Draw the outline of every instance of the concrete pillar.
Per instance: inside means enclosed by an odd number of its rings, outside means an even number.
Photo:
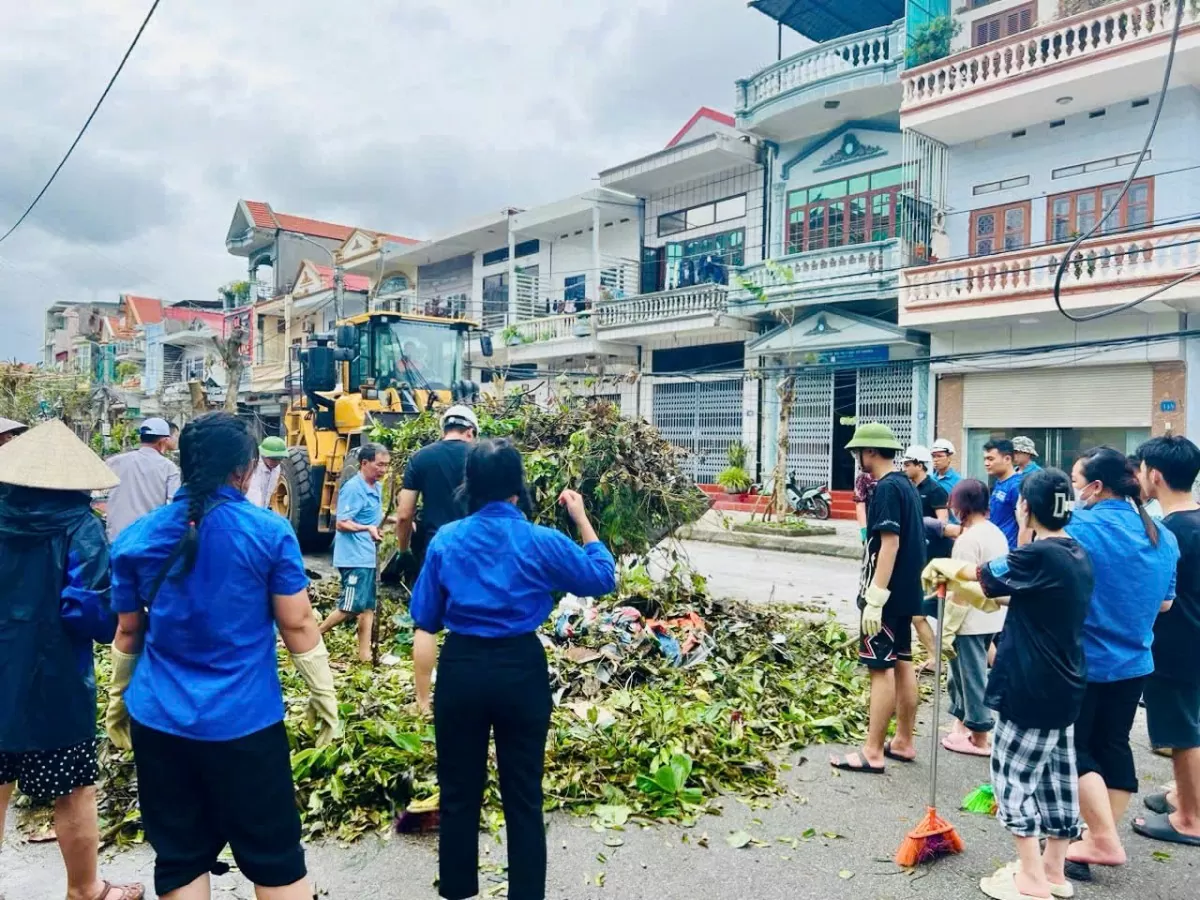
[[[517,306],[517,291],[515,257],[516,234],[512,227],[510,219],[508,234],[508,297],[509,325],[519,320],[519,312]]]
[[[1187,428],[1187,367],[1183,361],[1166,361],[1152,363],[1152,396],[1151,427],[1152,435],[1157,436],[1168,433],[1183,434]]]
[[[1186,403],[1185,416],[1185,434],[1193,440],[1200,439],[1200,338],[1187,338],[1183,341],[1186,364],[1184,398]],[[1186,323],[1184,327],[1188,330],[1200,330],[1200,314],[1193,314],[1186,315]]]
[[[964,375],[947,374],[938,376],[938,383],[936,391],[936,409],[935,432],[938,436],[954,442],[960,461],[966,452],[966,437],[963,418],[964,386]]]
[[[585,280],[592,283],[586,289],[586,295],[596,302],[600,301],[601,267],[600,237],[601,221],[599,200],[592,206],[592,239],[593,275]]]

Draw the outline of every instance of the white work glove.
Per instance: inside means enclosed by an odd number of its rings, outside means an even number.
[[[322,640],[311,650],[301,654],[291,654],[293,664],[310,689],[310,698],[307,713],[307,720],[310,727],[318,728],[316,747],[325,747],[339,734],[338,704],[327,650]]]
[[[120,750],[131,750],[130,718],[124,699],[124,694],[132,679],[140,654],[127,654],[118,650],[114,643],[110,651],[112,671],[108,692],[108,701],[105,718],[105,728],[111,743]]]
[[[890,591],[871,583],[863,594],[866,605],[862,613],[861,625],[863,634],[868,637],[873,637],[882,630],[883,609],[890,597]]]

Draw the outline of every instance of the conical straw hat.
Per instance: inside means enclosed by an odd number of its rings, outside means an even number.
[[[0,447],[0,483],[43,489],[88,491],[109,489],[119,484],[119,477],[60,420],[52,419],[22,434]]]

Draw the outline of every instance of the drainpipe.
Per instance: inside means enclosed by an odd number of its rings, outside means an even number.
[[[512,221],[510,216],[508,232],[508,302],[509,320],[508,324],[512,324],[518,321],[515,256],[516,235],[512,225]]]
[[[772,142],[766,141],[763,146],[763,183],[761,253],[761,259],[765,262],[769,257],[771,214],[771,188],[774,159],[779,147]]]

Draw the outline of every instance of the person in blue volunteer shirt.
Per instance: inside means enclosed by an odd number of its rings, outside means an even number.
[[[162,900],[187,900],[210,896],[209,873],[223,871],[217,857],[228,844],[241,872],[258,887],[257,896],[283,900],[309,900],[313,893],[307,880],[278,667],[276,628],[310,691],[309,720],[320,723],[318,747],[332,741],[337,727],[337,703],[327,656],[313,616],[299,544],[285,518],[251,504],[244,495],[257,459],[257,447],[244,421],[219,411],[201,416],[185,426],[180,439],[182,485],[172,501],[124,529],[112,550],[112,607],[119,614],[105,724],[113,745],[134,751],[141,814],[147,839],[155,851],[155,889]]]
[[[937,439],[930,448],[933,464],[933,469],[929,476],[950,495],[962,478],[961,474],[953,467],[953,459],[956,451],[953,443],[946,439]]]
[[[331,612],[320,627],[321,635],[349,619],[357,619],[357,639],[359,660],[371,661],[371,638],[376,599],[377,567],[377,547],[381,539],[380,527],[384,519],[381,481],[390,466],[390,454],[383,445],[368,442],[359,449],[359,472],[339,489],[337,506],[333,561],[341,576],[342,592],[337,609]]]
[[[1108,446],[1091,450],[1075,463],[1072,475],[1077,507],[1066,532],[1087,550],[1093,565],[1095,584],[1082,634],[1088,681],[1082,709],[1074,730],[1079,771],[1081,812],[1088,827],[1086,838],[1070,847],[1067,859],[1076,864],[1122,865],[1127,859],[1116,827],[1139,784],[1129,737],[1147,677],[1155,670],[1152,648],[1156,618],[1171,607],[1175,594],[1177,563],[1180,555],[1177,539],[1170,529],[1154,523],[1141,506],[1142,487],[1135,469],[1125,454]]]
[[[482,800],[487,778],[489,738],[493,731],[508,841],[509,897],[513,900],[544,900],[547,861],[541,783],[552,704],[545,653],[536,632],[552,610],[554,591],[601,597],[616,587],[615,562],[589,522],[581,495],[566,489],[559,499],[577,528],[583,547],[558,531],[529,523],[521,510],[529,504],[521,455],[505,440],[474,444],[467,457],[464,490],[468,517],[442,526],[432,540],[409,607],[416,627],[413,650],[418,706],[429,710],[431,675],[437,653],[435,633],[449,631],[440,655],[434,710],[440,807],[439,891],[442,897],[457,900],[478,896],[478,835]]]
[[[1014,454],[1014,463],[1018,471],[1024,476],[1043,469],[1037,461],[1038,454],[1035,443],[1029,436],[1017,436],[1012,439]]]
[[[1022,476],[1015,468],[1013,443],[1007,440],[995,440],[985,444],[985,469],[994,480],[989,509],[989,518],[1005,535],[1011,549],[1017,548],[1020,529],[1016,514]]]

